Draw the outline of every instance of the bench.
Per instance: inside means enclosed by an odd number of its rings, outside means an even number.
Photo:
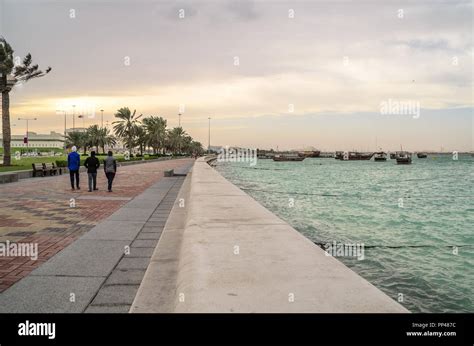
[[[172,169],[168,170],[165,170],[164,173],[164,177],[173,177],[174,175],[174,170]]]
[[[33,173],[33,177],[36,177],[38,173],[41,173],[41,176],[45,176],[45,171],[42,163],[32,163]]]
[[[58,169],[55,165],[54,163],[43,163],[43,167],[45,172],[49,172],[50,176],[59,174],[58,173]]]
[[[33,173],[33,177],[37,177],[39,172],[44,178],[48,172],[50,176],[59,174],[62,174],[62,169],[57,167],[55,163],[32,163]]]
[[[62,168],[57,166],[56,163],[53,162],[52,164],[54,168],[58,171],[59,171],[59,174],[62,175]]]

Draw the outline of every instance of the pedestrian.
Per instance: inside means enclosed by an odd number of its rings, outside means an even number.
[[[80,156],[77,152],[77,147],[73,146],[70,153],[69,152],[67,160],[68,164],[68,168],[70,175],[70,181],[72,190],[75,190],[74,179],[75,177],[76,187],[78,190],[80,189],[79,184],[79,178],[80,160]]]
[[[112,192],[112,185],[115,175],[117,171],[117,167],[116,160],[113,156],[113,155],[112,151],[108,151],[108,155],[106,159],[104,161],[104,171],[108,181],[108,192]]]
[[[97,184],[97,168],[101,167],[100,166],[100,163],[98,159],[97,159],[95,155],[95,151],[91,151],[90,155],[85,161],[84,165],[87,169],[88,177],[89,192],[92,192],[92,190],[98,190],[96,186]]]

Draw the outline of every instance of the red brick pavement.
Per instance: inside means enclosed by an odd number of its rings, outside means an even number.
[[[98,172],[98,185],[99,191],[88,193],[87,188],[87,174],[81,172],[80,177],[81,190],[72,191],[70,187],[69,175],[28,179],[15,183],[0,185],[0,242],[38,244],[38,259],[32,260],[28,257],[0,256],[0,292],[9,287],[73,242],[79,237],[125,204],[128,198],[132,198],[138,195],[163,177],[164,170],[182,167],[193,161],[192,159],[180,159],[119,167],[115,180],[112,193],[106,192],[106,179],[102,172]],[[96,197],[123,197],[123,200],[107,200],[81,199],[81,196]],[[75,207],[71,207],[71,202],[75,202]]]

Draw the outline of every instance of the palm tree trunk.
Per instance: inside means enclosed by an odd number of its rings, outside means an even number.
[[[3,166],[11,166],[11,131],[10,124],[9,101],[9,91],[2,91],[2,127],[3,145],[4,151]],[[6,85],[6,75],[5,77],[5,83]]]

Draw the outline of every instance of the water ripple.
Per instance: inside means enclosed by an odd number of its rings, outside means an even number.
[[[256,167],[251,168],[239,163],[218,164],[216,168],[227,178],[314,242],[323,244],[335,241],[366,244],[365,259],[339,258],[346,265],[396,300],[402,295],[402,304],[413,312],[474,312],[474,234],[472,227],[474,223],[474,191],[472,181],[466,178],[472,175],[473,158],[460,156],[459,161],[454,161],[447,155],[430,160],[416,160],[409,166],[397,166],[392,160],[375,164],[369,161],[349,162],[327,159],[307,159],[299,163],[274,162],[270,160],[259,160]]]

